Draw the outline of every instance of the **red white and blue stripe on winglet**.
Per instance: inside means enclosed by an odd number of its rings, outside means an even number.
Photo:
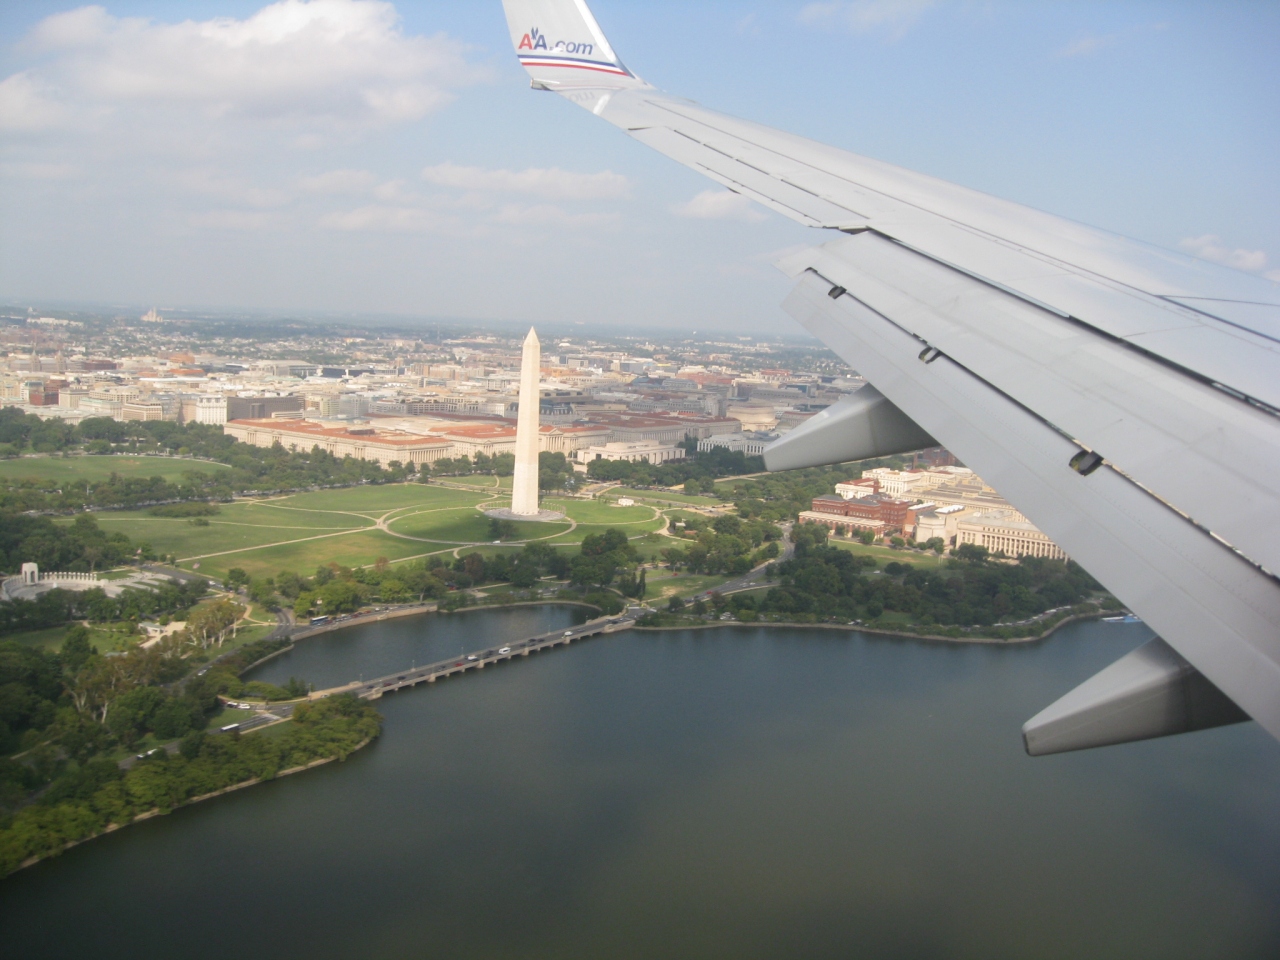
[[[606,73],[617,76],[630,77],[630,73],[623,68],[611,62],[588,60],[569,57],[518,55],[521,64],[526,67],[549,67],[577,69]]]

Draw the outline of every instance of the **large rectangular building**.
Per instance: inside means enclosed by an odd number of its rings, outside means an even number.
[[[736,419],[688,415],[656,416],[592,412],[591,422],[607,427],[611,430],[613,440],[623,442],[653,441],[663,444],[678,444],[690,436],[698,440],[719,435],[742,432],[742,423]]]
[[[984,547],[992,553],[1001,553],[1010,557],[1032,556],[1054,559],[1067,559],[1066,553],[1037,528],[1012,510],[991,510],[964,517],[957,522],[956,545],[972,544]]]
[[[590,446],[577,450],[576,457],[579,462],[588,464],[597,460],[638,462],[645,461],[654,465],[685,458],[684,448],[671,444],[663,444],[656,441],[644,440],[627,442],[613,442],[596,446]]]
[[[909,501],[874,494],[865,497],[846,499],[837,495],[826,495],[815,498],[812,503],[812,509],[799,514],[800,523],[820,523],[841,534],[869,531],[879,536],[906,532],[910,533],[915,524],[913,504]]]
[[[308,451],[317,447],[340,459],[349,456],[356,459],[375,460],[385,467],[393,461],[418,466],[431,463],[440,458],[453,456],[454,445],[450,440],[389,429],[376,428],[367,424],[337,425],[297,419],[250,419],[229,421],[223,427],[225,433],[243,442],[262,447],[270,447],[277,443],[290,451]]]

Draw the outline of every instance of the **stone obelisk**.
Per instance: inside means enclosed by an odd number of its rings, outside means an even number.
[[[539,513],[538,487],[539,482],[540,376],[540,343],[532,327],[523,344],[511,514],[524,517],[537,517]]]

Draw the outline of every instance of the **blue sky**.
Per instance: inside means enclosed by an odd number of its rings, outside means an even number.
[[[0,7],[0,296],[21,301],[71,301],[296,312],[339,311],[745,331],[796,330],[778,306],[789,284],[770,264],[779,251],[823,238],[771,214],[756,218],[712,205],[728,219],[690,218],[687,203],[712,185],[551,95],[533,93],[511,54],[499,1],[374,3],[346,0],[264,2],[111,2],[97,8],[29,0]],[[1148,241],[1264,272],[1280,269],[1280,4],[994,3],[908,0],[814,3],[690,3],[594,0],[596,16],[627,65],[656,85],[719,109]]]

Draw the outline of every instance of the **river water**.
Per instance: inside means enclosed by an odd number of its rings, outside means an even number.
[[[1280,957],[1280,747],[1251,723],[1184,737],[1035,760],[1023,755],[1017,731],[1026,717],[1151,635],[1145,625],[1072,625],[1041,644],[1011,647],[943,645],[831,631],[747,628],[603,637],[384,698],[385,736],[347,761],[257,787],[129,828],[0,882],[0,952],[4,957],[191,958],[752,958],[970,958],[974,960]],[[324,687],[580,621],[572,608],[528,608],[382,622],[309,640],[255,674],[273,682],[297,675]]]

